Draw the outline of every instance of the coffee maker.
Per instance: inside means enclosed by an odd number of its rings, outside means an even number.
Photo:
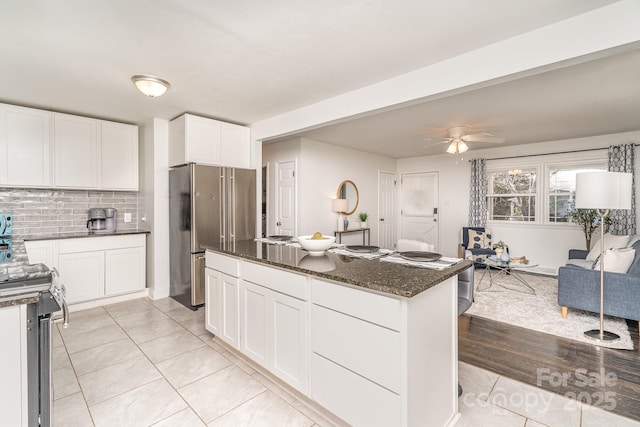
[[[88,212],[88,216],[87,227],[89,232],[98,233],[111,233],[116,231],[117,209],[113,208],[91,208]]]
[[[89,232],[93,232],[97,233],[102,232],[106,232],[106,216],[104,208],[90,208],[88,212],[88,216],[87,227]]]

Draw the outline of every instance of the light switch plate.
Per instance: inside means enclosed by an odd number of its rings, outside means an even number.
[[[124,213],[124,222],[127,223],[131,223],[132,219],[131,213]]]

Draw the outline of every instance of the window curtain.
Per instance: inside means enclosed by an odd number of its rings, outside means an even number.
[[[470,189],[469,212],[469,227],[483,227],[486,225],[487,217],[487,183],[485,159],[474,159],[470,161],[471,169]]]
[[[612,172],[626,172],[634,174],[632,178],[632,204],[630,210],[613,210],[610,215],[613,223],[609,227],[610,234],[619,235],[632,235],[636,233],[636,217],[634,160],[635,144],[622,144],[624,145],[610,146],[608,149],[608,170]]]

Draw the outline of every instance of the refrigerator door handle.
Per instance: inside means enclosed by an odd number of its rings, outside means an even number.
[[[230,178],[230,205],[231,215],[229,219],[230,223],[229,229],[230,235],[230,239],[235,242],[235,233],[236,211],[236,186],[235,177],[232,171]]]
[[[225,181],[224,170],[222,169],[220,181],[220,201],[221,199],[219,216],[220,230],[220,239],[223,244],[225,242],[226,224],[226,219],[224,213],[226,209],[226,204],[227,202],[226,197],[226,193],[225,188],[226,190]]]

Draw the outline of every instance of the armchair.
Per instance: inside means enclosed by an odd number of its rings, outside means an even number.
[[[492,249],[492,233],[490,229],[483,227],[462,227],[462,242],[459,246],[458,255],[461,258],[470,259],[474,261],[474,265],[477,265],[482,262],[479,259],[494,255],[497,253]]]

